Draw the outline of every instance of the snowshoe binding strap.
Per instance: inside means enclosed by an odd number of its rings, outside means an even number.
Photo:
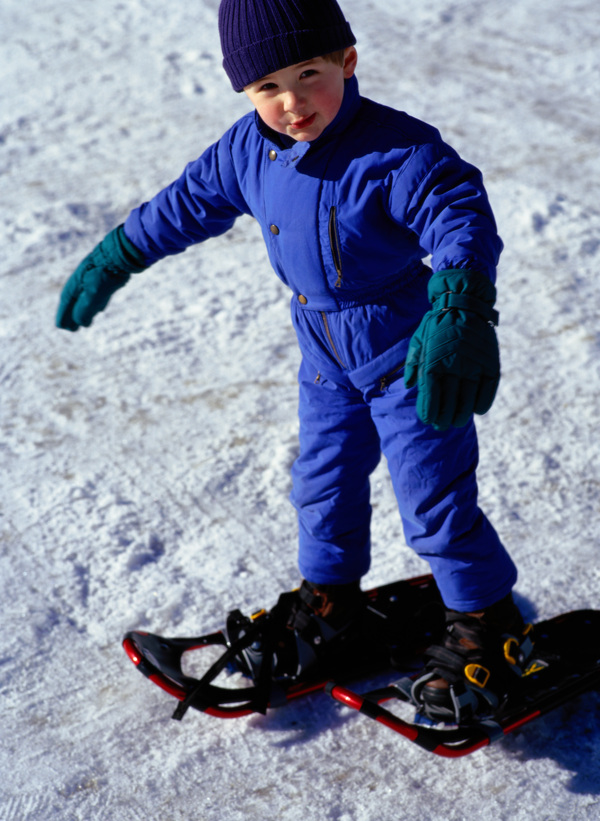
[[[144,675],[181,702],[172,717],[180,721],[190,707],[218,717],[237,717],[255,712],[264,713],[269,703],[274,697],[271,684],[270,671],[269,632],[266,621],[256,619],[231,642],[222,631],[198,637],[170,639],[148,633],[137,631],[127,633],[122,643],[127,655]],[[263,656],[263,663],[256,668],[253,686],[232,688],[218,686],[212,683],[222,671],[231,666],[239,667],[236,663],[247,648],[260,639],[267,651]],[[180,664],[184,652],[213,645],[224,647],[224,651],[200,679],[185,675]]]
[[[205,712],[209,710],[222,708],[226,704],[243,699],[247,699],[236,711],[240,709],[265,714],[269,701],[271,689],[271,665],[273,652],[272,633],[269,627],[267,614],[262,614],[255,621],[251,622],[239,634],[222,655],[209,669],[178,706],[172,716],[176,720],[181,720],[190,706]],[[246,688],[222,688],[212,684],[215,678],[242,655],[253,644],[260,641],[262,648],[261,660],[253,674],[254,685]]]

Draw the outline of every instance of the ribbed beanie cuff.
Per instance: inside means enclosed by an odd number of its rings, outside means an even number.
[[[219,28],[223,57],[223,65],[235,91],[242,91],[244,87],[266,75],[285,67],[352,46],[356,43],[356,39],[336,0],[222,0],[219,10]]]

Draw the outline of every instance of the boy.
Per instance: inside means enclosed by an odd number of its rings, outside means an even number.
[[[388,462],[408,544],[429,561],[449,615],[442,647],[432,647],[426,670],[413,689],[415,704],[433,719],[462,721],[503,694],[528,648],[525,628],[511,595],[517,571],[490,523],[477,506],[477,441],[472,415],[488,411],[499,379],[494,280],[501,244],[479,171],[462,160],[433,127],[359,96],[355,72],[357,57],[354,36],[336,0],[221,0],[218,19],[225,68],[235,91],[246,93],[254,107],[167,188],[135,210],[81,264],[64,288],[56,324],[72,331],[87,325],[130,276],[160,259],[229,229],[240,214],[252,214],[261,226],[273,268],[292,291],[292,318],[303,357],[299,375],[300,452],[293,469],[292,501],[299,515],[299,566],[304,579],[289,625],[299,633],[314,614],[328,626],[328,635],[337,635],[359,620],[363,604],[359,583],[369,566],[369,477],[384,452]],[[431,270],[421,261],[431,254]]]

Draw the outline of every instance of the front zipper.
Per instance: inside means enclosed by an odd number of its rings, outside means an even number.
[[[395,379],[399,371],[403,369],[405,365],[405,361],[403,361],[392,370],[380,378],[380,391],[383,392]]]
[[[336,206],[331,206],[329,214],[329,221],[328,228],[330,247],[337,276],[335,287],[340,288],[342,284],[342,273],[341,250],[336,218]]]
[[[345,365],[341,359],[338,353],[330,331],[329,325],[326,312],[320,311],[323,322],[326,335],[332,352],[335,358],[339,364],[342,368],[346,369]]]

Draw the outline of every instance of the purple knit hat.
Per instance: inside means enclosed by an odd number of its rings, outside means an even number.
[[[336,0],[221,0],[219,11],[219,28],[223,58],[223,65],[235,91],[242,91],[244,87],[266,75],[285,67],[354,45],[357,41]]]

